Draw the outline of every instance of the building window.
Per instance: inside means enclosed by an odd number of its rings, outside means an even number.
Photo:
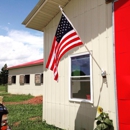
[[[71,71],[70,76],[70,100],[76,101],[80,101],[85,100],[85,101],[92,102],[92,85],[91,76],[92,78],[91,73],[91,59],[90,54],[83,54],[81,55],[82,54],[78,55],[72,56],[70,58],[70,67]]]
[[[30,82],[30,75],[25,75],[25,83],[29,84]]]
[[[25,75],[20,75],[19,77],[19,81],[20,85],[24,85]]]
[[[16,76],[12,76],[12,84],[16,84]]]
[[[10,74],[8,77],[8,85],[11,85],[12,83],[12,76]]]
[[[43,72],[41,75],[41,83],[43,83]]]
[[[35,84],[37,85],[41,85],[39,84],[43,83],[43,73],[41,74],[35,74]]]

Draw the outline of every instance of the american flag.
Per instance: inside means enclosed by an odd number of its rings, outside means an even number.
[[[56,31],[52,45],[51,51],[47,62],[46,67],[47,68],[53,71],[54,73],[54,80],[58,81],[58,66],[59,62],[63,55],[71,49],[75,47],[83,44],[74,28],[73,28],[71,23],[69,21],[67,17],[63,14],[62,15]]]

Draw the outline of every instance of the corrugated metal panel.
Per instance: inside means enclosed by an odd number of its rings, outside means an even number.
[[[108,4],[106,5],[104,0],[82,0],[82,2],[79,0],[71,0],[64,9],[65,13],[70,19],[73,24],[81,37],[83,42],[86,43],[87,47],[91,50],[94,57],[97,61],[101,67],[107,71],[107,84],[102,82],[101,72],[97,66],[94,61],[92,62],[93,76],[93,95],[94,100],[93,104],[81,102],[73,102],[69,101],[69,71],[69,60],[68,56],[74,54],[83,53],[88,51],[82,46],[75,48],[64,55],[64,56],[60,61],[58,69],[59,71],[59,79],[58,83],[53,80],[53,71],[47,70],[44,66],[45,72],[44,74],[45,78],[45,84],[44,91],[43,119],[47,121],[47,123],[53,124],[59,127],[69,130],[78,130],[83,129],[90,130],[94,129],[94,118],[98,115],[96,110],[98,105],[103,107],[104,110],[110,114],[110,118],[114,121],[115,130],[116,130],[116,118],[115,105],[114,88],[113,65],[113,55],[112,32],[112,4]],[[49,53],[51,49],[52,41],[56,30],[56,26],[59,22],[60,14],[59,14],[45,27],[44,34],[44,39],[46,44],[44,44],[44,58],[46,63]]]

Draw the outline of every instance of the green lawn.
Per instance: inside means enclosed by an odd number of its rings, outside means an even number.
[[[4,98],[3,97],[3,102],[18,102],[27,100],[32,98],[33,96],[29,94],[30,95],[25,95],[21,94],[21,95],[12,94],[4,93],[5,94],[1,94]]]
[[[6,88],[7,86],[0,85],[0,92],[6,92]]]
[[[61,129],[54,127],[56,126],[46,124],[46,122],[43,122],[42,119],[42,104],[34,105],[28,104],[24,105],[26,104],[21,104],[19,105],[7,105],[7,106],[9,113],[8,117],[9,125],[10,126],[12,130],[61,130]]]
[[[3,102],[18,102],[27,100],[32,98],[33,96],[29,94],[28,95],[20,94],[22,95],[11,94],[5,91],[7,90],[3,87],[5,86],[0,86],[0,96],[3,96]],[[3,91],[2,92],[2,90],[3,90]]]
[[[9,125],[11,128],[11,130],[61,130],[61,129],[56,127],[52,125],[48,125],[45,121],[43,123],[42,118],[42,104],[33,105],[31,104],[20,104],[16,105],[6,105],[7,108],[9,112],[8,117],[8,121]],[[15,95],[7,93],[5,88],[4,86],[0,86],[0,96],[4,96],[3,97],[4,102],[15,102],[24,101],[29,99],[33,97],[32,95]]]

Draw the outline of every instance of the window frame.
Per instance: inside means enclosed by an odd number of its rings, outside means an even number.
[[[43,79],[44,81],[43,73],[41,73],[41,83],[42,85],[44,83]]]
[[[30,74],[25,74],[24,77],[24,84],[30,84]],[[27,76],[29,76],[29,83],[27,82],[28,80],[27,81]]]
[[[10,78],[12,78],[11,81],[12,79],[12,84],[16,84],[16,75],[14,75]]]
[[[43,73],[35,73],[34,78],[35,85],[39,85],[43,84]],[[36,76],[36,75],[40,75],[40,83],[36,83],[36,78],[35,80]]]
[[[94,103],[93,102],[93,91],[92,78],[92,59],[91,55],[87,52],[85,53],[80,53],[72,55],[69,56],[69,86],[68,84],[69,88],[69,101],[80,102]],[[71,95],[72,94],[71,89],[71,58],[74,57],[78,56],[82,56],[83,55],[89,55],[90,59],[90,91],[91,99],[90,100],[84,99],[72,98]],[[78,77],[82,77],[80,76],[75,76]]]
[[[8,75],[8,85],[12,85],[12,75]]]
[[[20,85],[24,85],[25,83],[25,74],[20,74],[19,77],[19,83]],[[23,82],[21,82],[21,77],[22,79]]]

